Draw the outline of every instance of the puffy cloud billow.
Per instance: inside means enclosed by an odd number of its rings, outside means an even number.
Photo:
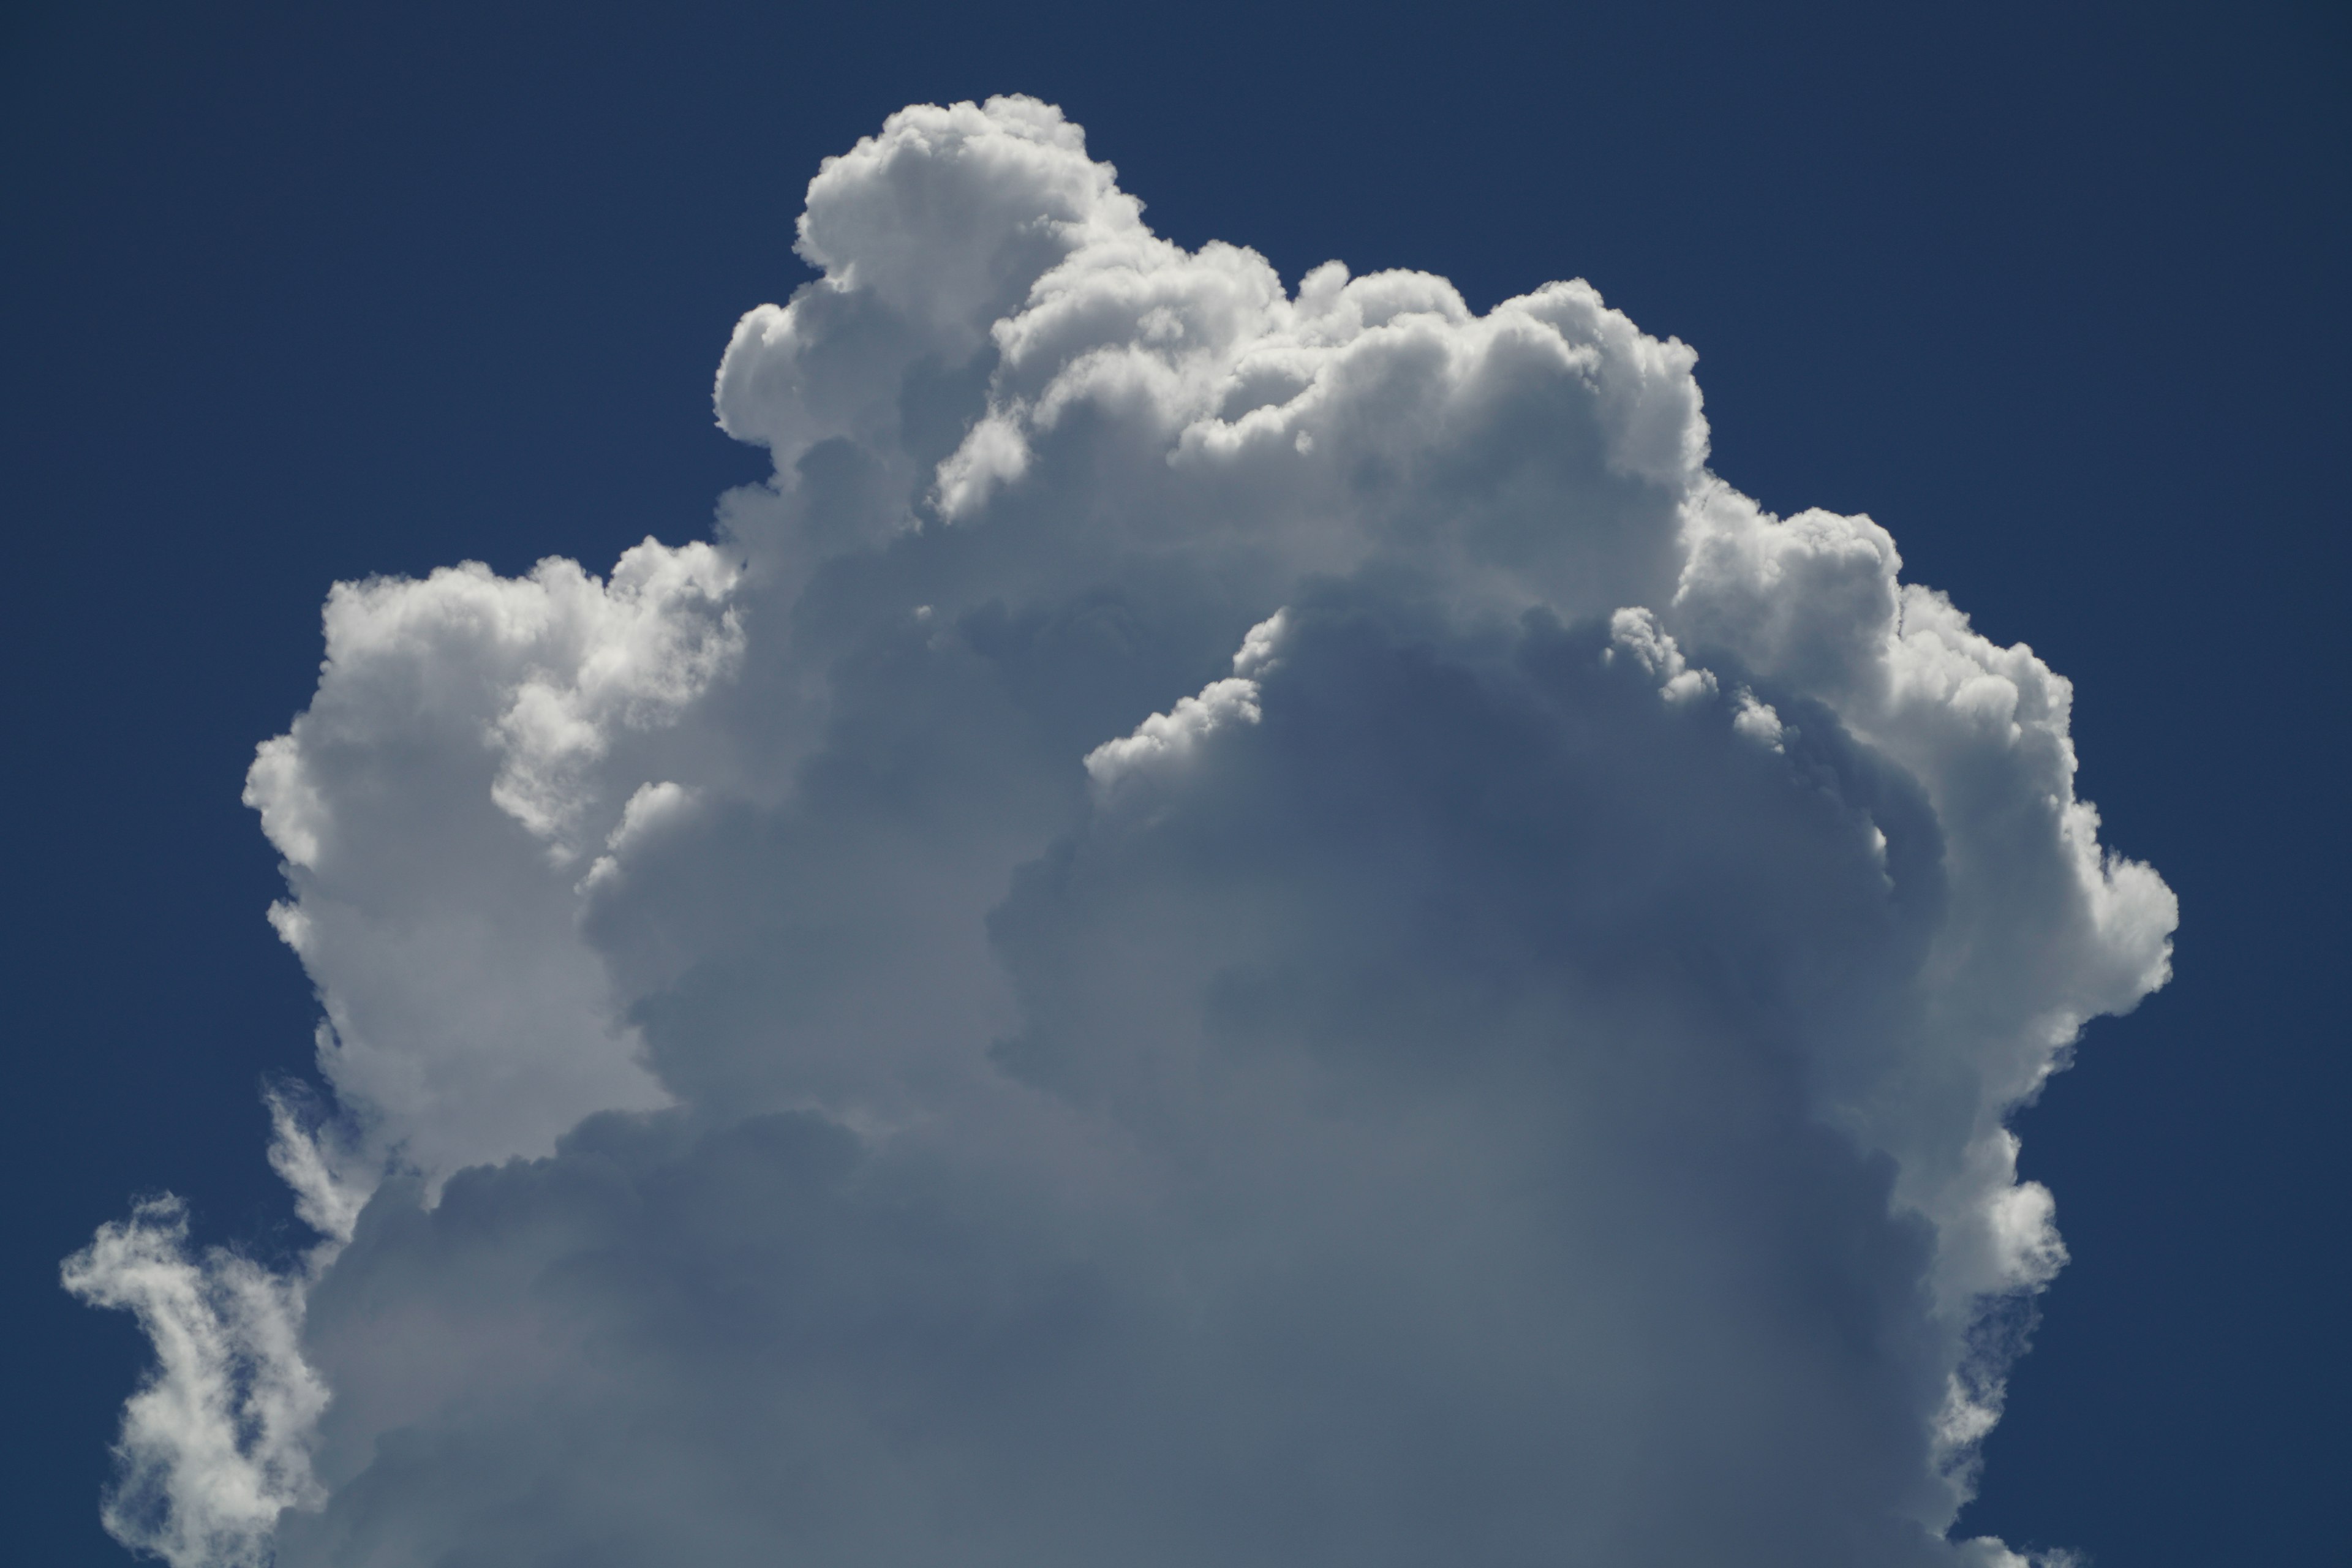
[[[2064,1261],[2049,1193],[2019,1178],[2009,1118],[2062,1065],[2086,1019],[2124,1011],[2165,980],[2175,900],[2151,869],[2105,852],[2074,787],[2068,684],[2026,648],[1988,642],[1866,517],[1770,515],[1711,473],[1691,350],[1646,336],[1583,282],[1551,284],[1478,315],[1440,278],[1320,266],[1291,290],[1253,250],[1161,240],[1056,110],[1007,99],[903,111],[811,183],[799,249],[823,277],[740,322],[717,377],[720,424],[774,454],[774,479],[726,496],[711,542],[636,546],[602,580],[561,559],[509,580],[474,565],[336,588],[316,700],[257,757],[247,788],[289,884],[271,917],[322,995],[320,1106],[279,1105],[276,1158],[322,1242],[290,1270],[188,1247],[180,1209],[151,1202],[68,1264],[72,1289],[143,1316],[160,1363],[126,1415],[110,1527],[177,1565],[952,1564],[971,1568],[2022,1564],[1997,1541],[1950,1539],[2037,1293]]]

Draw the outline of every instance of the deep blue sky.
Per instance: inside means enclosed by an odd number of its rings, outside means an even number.
[[[283,1243],[290,1208],[264,1165],[259,1076],[307,1067],[312,1007],[300,970],[263,923],[274,859],[236,795],[250,751],[306,700],[329,582],[479,557],[506,571],[559,551],[600,569],[636,537],[700,534],[716,492],[764,468],[710,424],[709,380],[734,318],[807,276],[787,247],[805,179],[901,103],[1023,89],[1063,103],[1171,237],[1253,244],[1294,280],[1325,258],[1444,272],[1480,307],[1557,276],[1585,275],[1646,329],[1697,346],[1720,473],[1775,508],[1866,509],[1897,534],[1912,577],[1948,589],[1996,638],[2025,638],[2077,683],[2076,735],[2110,844],[2157,864],[2183,900],[2176,981],[2128,1021],[2102,1023],[2021,1128],[2074,1253],[2013,1386],[1969,1526],[2124,1564],[2337,1560],[2347,1300],[2343,767],[2347,142],[2352,52],[2340,6],[1429,6],[165,5],[20,3],[0,25],[0,510],[8,524],[9,1112],[4,1290],[9,1556],[48,1563],[124,1562],[94,1522],[108,1437],[144,1351],[129,1321],[73,1306],[54,1266],[145,1189],[187,1194],[206,1238]]]

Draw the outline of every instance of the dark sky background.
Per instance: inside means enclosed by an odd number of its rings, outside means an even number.
[[[600,570],[635,539],[703,534],[716,493],[766,468],[712,426],[709,382],[734,319],[809,276],[788,250],[805,180],[900,104],[1022,90],[1062,103],[1171,238],[1252,244],[1291,279],[1326,258],[1445,273],[1481,308],[1554,277],[1584,275],[1647,331],[1696,345],[1719,472],[1773,508],[1868,510],[1896,533],[1912,578],[1949,590],[1994,638],[2026,640],[2078,684],[2074,731],[2108,843],[2158,866],[2183,903],[2174,983],[2130,1019],[2095,1026],[2075,1068],[2021,1118],[2026,1174],[2052,1184],[2074,1260],[2049,1296],[1963,1531],[2084,1549],[2101,1564],[2335,1561],[2347,1459],[2343,964],[2345,569],[2348,13],[2334,5],[1614,6],[257,5],[202,6],[19,3],[0,26],[0,509],[6,520],[9,1122],[1,1300],[11,1557],[53,1564],[126,1562],[95,1523],[109,1436],[146,1352],[129,1320],[74,1306],[55,1265],[144,1190],[186,1194],[204,1239],[288,1246],[291,1204],[265,1166],[261,1076],[308,1069],[313,1008],[300,968],[264,923],[275,860],[237,795],[250,753],[308,699],[329,582],[478,557],[508,573],[557,552]]]

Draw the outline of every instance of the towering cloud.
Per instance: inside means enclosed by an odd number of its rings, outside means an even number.
[[[1551,284],[1479,316],[1440,278],[1318,267],[1291,291],[1252,250],[1162,241],[1055,109],[1013,99],[906,110],[814,178],[799,232],[820,279],[742,319],[718,374],[720,424],[774,453],[773,481],[725,497],[712,543],[637,546],[602,581],[559,559],[516,581],[471,566],[336,589],[318,698],[256,761],[248,788],[290,887],[271,915],[324,997],[322,1113],[281,1109],[277,1159],[325,1240],[293,1274],[188,1252],[178,1210],[150,1205],[68,1264],[71,1289],[145,1315],[163,1354],[126,1421],[114,1531],[176,1563],[1068,1565],[2021,1564],[1997,1542],[1948,1540],[2031,1300],[2064,1260],[2049,1193],[2018,1178],[2008,1118],[2063,1061],[2085,1019],[2127,1009],[2165,979],[2174,900],[2150,869],[2106,854],[2073,783],[2068,685],[2025,648],[1988,643],[1865,517],[1772,517],[1712,474],[1691,351],[1647,337],[1582,283]]]

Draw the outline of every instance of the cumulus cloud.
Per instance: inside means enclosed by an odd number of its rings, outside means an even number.
[[[324,1240],[292,1273],[188,1250],[180,1210],[151,1204],[68,1264],[68,1287],[147,1321],[161,1364],[128,1413],[110,1529],[176,1564],[961,1563],[967,1564],[2022,1564],[1997,1542],[1950,1539],[2034,1295],[2064,1263],[2051,1194],[2020,1179],[2009,1116],[2064,1063],[2082,1026],[2164,983],[2175,902],[2152,870],[2106,851],[2074,782],[2067,681],[1901,574],[1894,539],[1867,517],[1771,516],[1712,473],[1692,351],[1646,336],[1583,282],[1551,283],[1479,315],[1441,278],[1321,266],[1290,289],[1253,250],[1163,241],[1056,110],[1006,99],[904,110],[811,182],[799,248],[822,277],[741,320],[718,373],[720,425],[774,454],[773,480],[725,497],[713,542],[636,547],[602,581],[561,560],[509,581],[475,565],[335,590],[320,692],[247,784],[290,889],[271,916],[320,988],[326,1121],[279,1115],[277,1160]]]

